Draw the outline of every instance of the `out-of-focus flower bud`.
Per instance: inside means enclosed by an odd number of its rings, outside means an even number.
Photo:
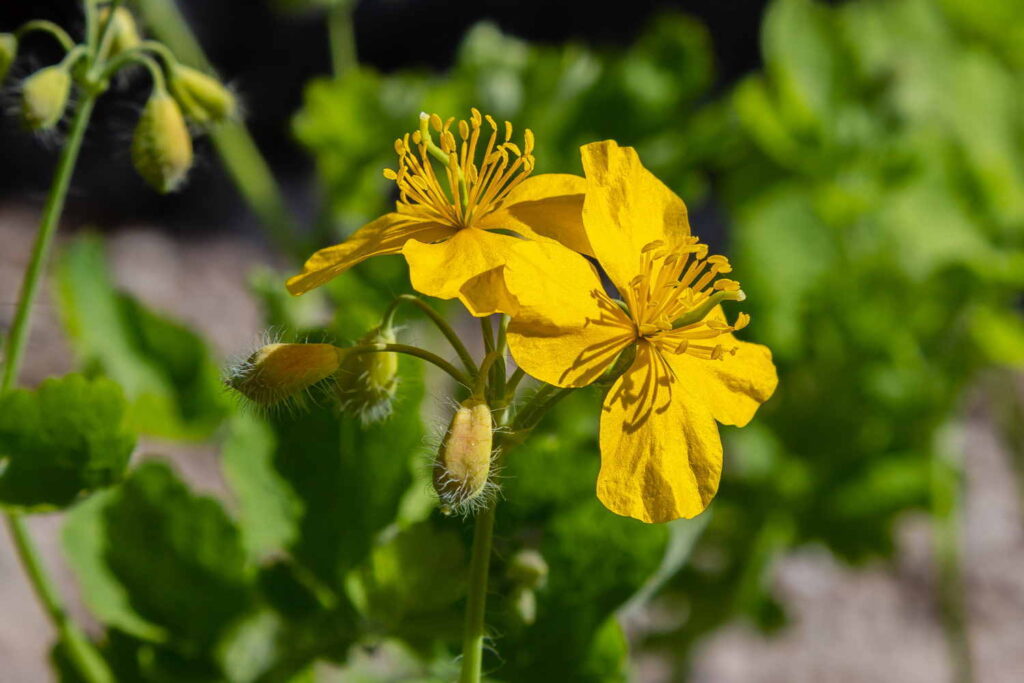
[[[490,407],[485,403],[471,398],[462,404],[455,412],[443,441],[433,468],[433,484],[441,502],[442,511],[448,514],[469,512],[485,501],[485,494],[489,481],[493,444],[493,423]]]
[[[131,12],[123,7],[118,7],[115,11],[110,29],[112,33],[109,56],[113,56],[140,46],[142,41],[136,22]],[[104,8],[100,15],[100,26],[105,26],[110,14],[109,8]]]
[[[22,95],[22,110],[25,123],[33,130],[46,130],[52,128],[62,117],[67,105],[71,86],[71,76],[62,65],[55,65],[41,69],[24,81]]]
[[[542,587],[546,582],[549,570],[546,562],[543,557],[538,551],[531,549],[524,549],[517,552],[510,560],[507,567],[507,578],[517,585],[533,589]]]
[[[17,56],[18,46],[18,41],[15,35],[10,33],[0,33],[0,84],[4,81],[11,67]]]
[[[188,117],[201,124],[219,122],[236,116],[238,107],[237,101],[232,92],[215,78],[189,66],[177,65],[173,70],[170,80],[171,91]]]
[[[259,406],[268,407],[297,396],[314,385],[328,378],[338,370],[343,350],[329,344],[288,344],[277,343],[264,346],[245,361],[229,371],[225,383]]]
[[[181,185],[193,163],[192,141],[182,113],[174,98],[159,87],[148,100],[135,130],[132,145],[132,161],[137,171],[153,188],[162,193],[172,192]]]
[[[343,410],[358,416],[365,425],[388,418],[392,411],[392,404],[397,388],[398,357],[395,352],[359,352],[346,357],[337,373],[336,392]],[[394,330],[387,326],[374,329],[358,341],[359,345],[390,344],[397,342]]]
[[[537,606],[535,592],[528,588],[520,587],[514,590],[510,598],[514,613],[518,618],[522,624],[529,626],[535,622]]]

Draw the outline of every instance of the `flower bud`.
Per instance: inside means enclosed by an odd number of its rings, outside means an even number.
[[[114,56],[126,51],[140,46],[142,41],[136,22],[131,12],[123,7],[119,7],[115,10],[110,28],[112,34],[109,56]],[[100,15],[100,26],[105,26],[110,13],[109,8],[104,8]]]
[[[62,65],[54,65],[40,70],[24,81],[22,96],[22,109],[25,122],[33,130],[44,130],[52,128],[62,117],[67,104],[71,85],[71,76]]]
[[[338,370],[343,350],[328,344],[288,344],[277,343],[264,346],[244,362],[229,371],[225,383],[260,406],[270,406],[295,396],[333,375]]]
[[[398,358],[395,352],[360,352],[348,356],[343,362],[337,374],[336,392],[343,409],[358,416],[364,424],[380,421],[390,416],[397,387]],[[393,327],[381,327],[373,330],[359,340],[359,345],[395,343],[396,339]]]
[[[433,483],[445,514],[466,512],[480,504],[489,481],[493,443],[493,425],[490,406],[474,398],[462,403],[455,413],[443,441],[433,469]]]
[[[517,585],[532,589],[542,587],[546,582],[549,570],[546,562],[543,557],[538,551],[531,549],[524,549],[517,552],[510,560],[507,567],[507,578]]]
[[[231,91],[216,79],[196,69],[179,64],[174,69],[170,82],[171,91],[188,117],[202,124],[222,121],[234,117],[237,112],[237,101]]]
[[[522,624],[527,626],[531,625],[535,622],[537,606],[535,593],[532,589],[520,587],[514,590],[510,598],[514,614]]]
[[[4,81],[11,67],[17,56],[18,46],[18,41],[15,35],[10,33],[0,33],[0,84]]]
[[[137,171],[153,188],[162,193],[170,192],[180,186],[193,162],[192,141],[180,109],[174,99],[162,89],[156,89],[147,102],[134,133],[132,144],[132,161]]]

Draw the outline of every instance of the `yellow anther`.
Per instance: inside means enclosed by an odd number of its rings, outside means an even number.
[[[734,280],[726,279],[719,279],[714,284],[714,289],[720,291],[740,291],[740,283]]]
[[[468,139],[469,135],[469,126],[466,121],[459,121],[459,132],[460,136],[464,141]]]
[[[389,180],[397,180],[398,176],[396,172],[389,168],[383,168],[383,176]]]
[[[534,148],[534,135],[531,129],[526,129],[524,135],[524,155],[530,155]]]
[[[750,316],[746,313],[743,312],[739,313],[735,322],[733,325],[733,330],[739,330],[744,328],[748,325],[750,321]]]
[[[664,246],[664,240],[656,240],[647,244],[641,249],[641,253],[645,254],[655,250]]]
[[[429,121],[430,125],[436,132],[440,132],[442,129],[442,122],[440,118],[437,114],[430,114]]]
[[[507,142],[512,138],[513,128],[511,122],[505,120],[505,141]]]

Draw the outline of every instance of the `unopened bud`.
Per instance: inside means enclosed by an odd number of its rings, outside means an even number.
[[[493,425],[491,411],[486,403],[471,399],[458,407],[451,421],[433,468],[433,484],[442,504],[442,511],[447,514],[467,512],[481,503],[489,481],[493,443]]]
[[[123,7],[118,7],[114,12],[111,26],[112,38],[110,44],[110,56],[114,56],[126,51],[140,46],[142,41],[136,22],[131,12]],[[104,8],[100,15],[100,25],[105,26],[110,14],[109,8]]]
[[[17,56],[18,46],[18,41],[15,35],[10,33],[0,33],[0,84],[4,81],[11,67]]]
[[[170,81],[170,89],[188,117],[202,124],[222,121],[234,117],[238,108],[236,99],[232,92],[215,78],[189,66],[179,65],[174,68]]]
[[[543,557],[538,551],[531,549],[524,549],[516,553],[508,563],[507,574],[509,580],[518,585],[532,589],[542,587],[546,582],[549,570],[546,562]]]
[[[62,117],[67,104],[71,85],[71,76],[62,65],[54,65],[40,70],[24,81],[22,96],[22,109],[25,122],[33,130],[44,130],[52,128]]]
[[[180,186],[193,162],[192,141],[181,111],[174,99],[162,89],[156,89],[147,102],[134,133],[132,144],[132,161],[137,171],[153,188],[162,193],[173,191]]]
[[[535,622],[537,606],[535,593],[532,589],[520,587],[514,590],[511,596],[511,601],[514,613],[521,623],[528,626]]]
[[[231,369],[225,381],[231,387],[260,406],[270,406],[295,396],[333,375],[338,369],[343,351],[329,344],[287,344],[277,343],[264,346],[244,362]]]
[[[365,425],[388,418],[392,411],[392,403],[397,389],[398,358],[396,352],[356,352],[345,359],[337,374],[336,391],[343,410],[357,415]],[[359,345],[392,344],[396,342],[395,331],[390,327],[381,327],[373,330],[359,340]]]

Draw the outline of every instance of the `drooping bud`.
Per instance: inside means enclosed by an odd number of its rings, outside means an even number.
[[[523,587],[517,587],[513,592],[510,599],[514,614],[519,620],[523,624],[528,626],[533,624],[536,620],[536,613],[537,609],[536,594],[532,589]]]
[[[110,29],[112,37],[110,44],[110,56],[115,56],[126,51],[140,46],[142,41],[135,19],[129,10],[123,7],[118,7],[114,13]],[[110,14],[109,8],[104,8],[100,15],[100,25],[105,26]]]
[[[343,409],[358,416],[364,424],[380,421],[390,416],[398,382],[398,358],[395,352],[359,352],[346,357],[337,373],[336,392]],[[359,341],[358,345],[391,344],[396,342],[394,329],[388,326],[373,329]]]
[[[71,86],[71,76],[62,65],[54,65],[40,70],[24,81],[22,95],[22,109],[24,120],[31,130],[46,130],[52,128],[62,117],[67,104]]]
[[[238,109],[237,101],[232,92],[215,78],[189,66],[177,65],[174,69],[170,79],[171,91],[188,117],[201,124],[219,122],[234,117]]]
[[[193,162],[192,141],[181,111],[174,98],[161,88],[156,88],[147,102],[134,133],[132,144],[132,161],[137,171],[153,188],[162,193],[173,191],[180,186]]]
[[[468,512],[483,501],[490,475],[493,444],[493,423],[490,407],[484,402],[470,398],[456,410],[442,443],[433,468],[433,484],[441,502],[441,510],[447,514]]]
[[[268,407],[294,397],[333,375],[338,370],[344,350],[329,344],[292,344],[276,343],[264,346],[245,361],[230,370],[225,380],[226,384],[260,406]]]
[[[4,81],[11,67],[17,56],[18,46],[18,41],[16,35],[9,33],[0,33],[0,84]]]

